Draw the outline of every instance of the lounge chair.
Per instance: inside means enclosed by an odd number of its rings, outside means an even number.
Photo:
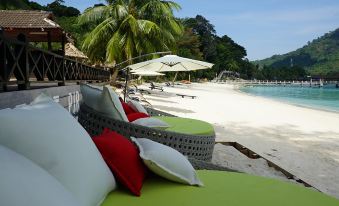
[[[152,90],[156,89],[157,90],[164,91],[162,86],[156,85],[152,82],[151,81],[149,89],[150,88]]]
[[[148,104],[149,106],[150,104],[143,96],[144,93],[149,94],[150,94],[152,93],[144,89],[140,89],[135,85],[131,85],[135,88],[129,88],[127,93],[126,96],[127,98],[140,102],[144,102]],[[123,89],[122,92],[124,94],[125,89]]]
[[[135,84],[131,85],[136,89],[131,89],[135,92],[138,92],[142,94],[144,93],[151,94],[151,92],[147,91],[148,90],[138,88]]]
[[[169,87],[173,85],[169,82],[165,82],[165,84],[168,88]]]
[[[194,99],[198,96],[191,95],[181,94],[175,94],[178,96],[183,97],[181,98],[188,97]]]

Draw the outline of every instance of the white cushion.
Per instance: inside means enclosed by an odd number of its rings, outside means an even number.
[[[99,103],[98,99],[100,99],[102,94],[103,87],[96,86],[87,84],[81,84],[80,87],[80,89],[84,103],[88,106],[95,110],[100,110]]]
[[[113,176],[93,142],[88,134],[75,119],[60,105],[54,102],[51,98],[41,95],[29,105],[23,106],[19,108],[0,110],[0,144],[5,146],[23,155],[34,162],[47,171],[53,176],[78,199],[81,205],[86,206],[94,206],[100,203],[111,190],[115,188],[115,181]]]
[[[136,111],[143,113],[148,114],[147,110],[138,102],[134,100],[128,100],[128,105],[134,109]]]
[[[170,147],[164,145],[145,138],[135,138],[131,137],[131,139],[138,147],[140,152],[140,156],[147,167],[152,171],[160,176],[165,178],[169,180],[185,184],[202,186],[203,184],[199,179],[193,167],[186,157],[179,152]]]
[[[149,118],[141,118],[134,121],[131,123],[137,124],[143,126],[157,128],[161,128],[163,129],[168,128],[171,126],[169,125],[165,122],[159,119],[151,117],[147,117]]]
[[[0,146],[0,205],[3,206],[59,206],[78,206],[80,205],[72,195],[71,193],[64,188],[62,184],[57,181],[54,177],[37,165],[23,156],[1,145]]]
[[[93,109],[110,117],[114,119],[122,120],[128,122],[128,119],[124,111],[118,95],[116,94],[110,86],[99,87],[94,85],[82,84],[80,87],[83,98],[85,104]]]

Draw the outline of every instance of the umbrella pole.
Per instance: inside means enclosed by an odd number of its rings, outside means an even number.
[[[174,87],[174,83],[177,77],[178,73],[177,71],[176,73],[173,80],[172,79],[172,84]]]
[[[124,91],[125,89],[124,94],[124,102],[126,102],[127,91],[128,89],[129,73],[130,69],[128,67],[127,69],[125,79],[125,86]]]
[[[138,79],[138,84],[142,84],[142,76],[139,76]]]

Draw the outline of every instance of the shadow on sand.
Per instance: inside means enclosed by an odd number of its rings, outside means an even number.
[[[153,107],[163,111],[171,113],[170,112],[182,113],[187,114],[191,113],[195,113],[194,111],[190,110],[183,109],[172,107],[165,106],[159,105],[153,105]]]
[[[339,197],[339,133],[328,131],[324,131],[304,132],[293,125],[288,124],[268,127],[251,127],[245,122],[231,122],[224,125],[214,125],[217,137],[217,141],[233,142],[237,142],[252,150],[263,157],[273,162],[293,174],[302,179],[323,192],[333,196]]]

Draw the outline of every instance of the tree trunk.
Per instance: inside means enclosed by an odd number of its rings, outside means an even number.
[[[114,84],[116,82],[119,70],[120,69],[116,68],[113,73],[111,77],[111,82]]]

